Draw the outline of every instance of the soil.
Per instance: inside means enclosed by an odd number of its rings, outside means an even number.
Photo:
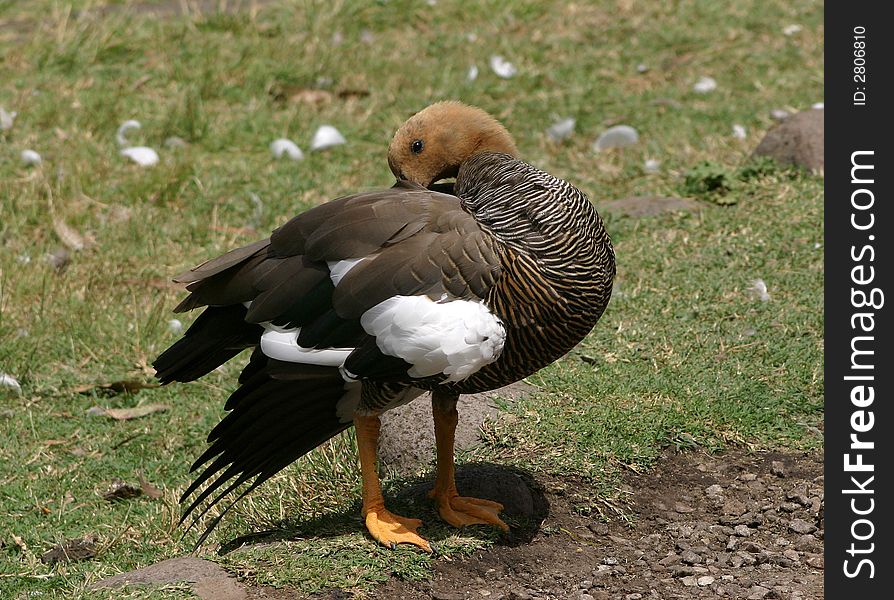
[[[467,557],[435,561],[430,581],[391,580],[372,593],[374,597],[392,599],[558,599],[597,600],[691,599],[710,598],[812,600],[823,598],[823,466],[821,453],[799,454],[731,452],[715,456],[692,453],[667,453],[651,472],[630,475],[626,481],[632,523],[616,520],[609,523],[580,514],[580,501],[588,491],[568,480],[540,481],[549,511],[534,535],[520,544],[517,539]],[[329,597],[344,597],[340,591]]]
[[[593,507],[593,489],[574,478],[536,478],[522,470],[490,464],[463,465],[456,474],[460,493],[503,500],[507,518],[518,525],[500,544],[469,556],[435,559],[428,581],[407,581],[394,578],[370,592],[369,597],[387,599],[464,600],[469,598],[495,600],[652,600],[726,598],[738,600],[814,600],[823,599],[823,465],[821,453],[753,453],[735,451],[713,456],[668,451],[650,472],[630,474],[620,489],[627,500],[623,512],[630,520],[616,518],[607,523],[581,509]],[[126,583],[153,584],[189,581],[198,597],[209,600],[277,600],[301,598],[294,589],[251,585],[237,580],[214,562],[183,556],[99,582],[94,588],[118,587]],[[430,484],[422,483],[404,490],[401,495],[423,497]],[[313,599],[352,599],[349,591],[332,590]]]

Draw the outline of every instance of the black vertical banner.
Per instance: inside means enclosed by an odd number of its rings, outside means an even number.
[[[894,21],[887,17],[890,7],[887,2],[830,2],[825,9],[825,391],[825,598],[887,599],[894,595],[894,493],[894,409],[894,373],[892,320],[894,268],[894,212],[892,208],[894,109],[891,80],[894,75]]]

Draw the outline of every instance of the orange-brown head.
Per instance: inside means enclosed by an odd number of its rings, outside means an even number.
[[[506,129],[493,117],[481,109],[455,101],[443,101],[431,105],[411,117],[396,132],[389,147],[388,160],[391,170],[398,179],[408,180],[426,187],[439,180],[456,176],[460,165],[474,154],[481,152],[501,152],[517,157],[518,152],[513,139]]]

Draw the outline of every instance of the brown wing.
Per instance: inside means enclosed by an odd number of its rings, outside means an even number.
[[[251,303],[243,319],[249,323],[271,322],[279,326],[302,327],[298,343],[305,347],[353,347],[366,356],[377,353],[374,342],[363,330],[358,319],[367,309],[395,295],[427,295],[436,299],[446,294],[454,298],[484,299],[502,271],[496,252],[496,242],[461,206],[458,198],[400,181],[391,189],[348,196],[314,208],[299,215],[275,231],[270,238],[230,252],[177,277],[177,281],[189,283],[190,296],[177,307],[182,311],[205,305],[215,307]],[[330,276],[330,265],[339,261],[363,259],[334,285]],[[376,371],[371,360],[364,360],[373,373],[394,372],[393,359],[385,369]],[[367,374],[353,369],[358,376]]]

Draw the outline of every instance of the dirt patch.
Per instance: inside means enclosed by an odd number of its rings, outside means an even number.
[[[544,482],[550,512],[529,544],[499,546],[462,559],[436,561],[430,581],[412,582],[393,579],[371,594],[381,598],[490,599],[538,599],[623,600],[712,598],[810,600],[823,599],[823,466],[821,454],[752,454],[736,451],[720,456],[668,453],[651,473],[631,475],[626,482],[634,523],[615,522],[608,524],[580,515],[575,504],[587,491],[566,481]]]

